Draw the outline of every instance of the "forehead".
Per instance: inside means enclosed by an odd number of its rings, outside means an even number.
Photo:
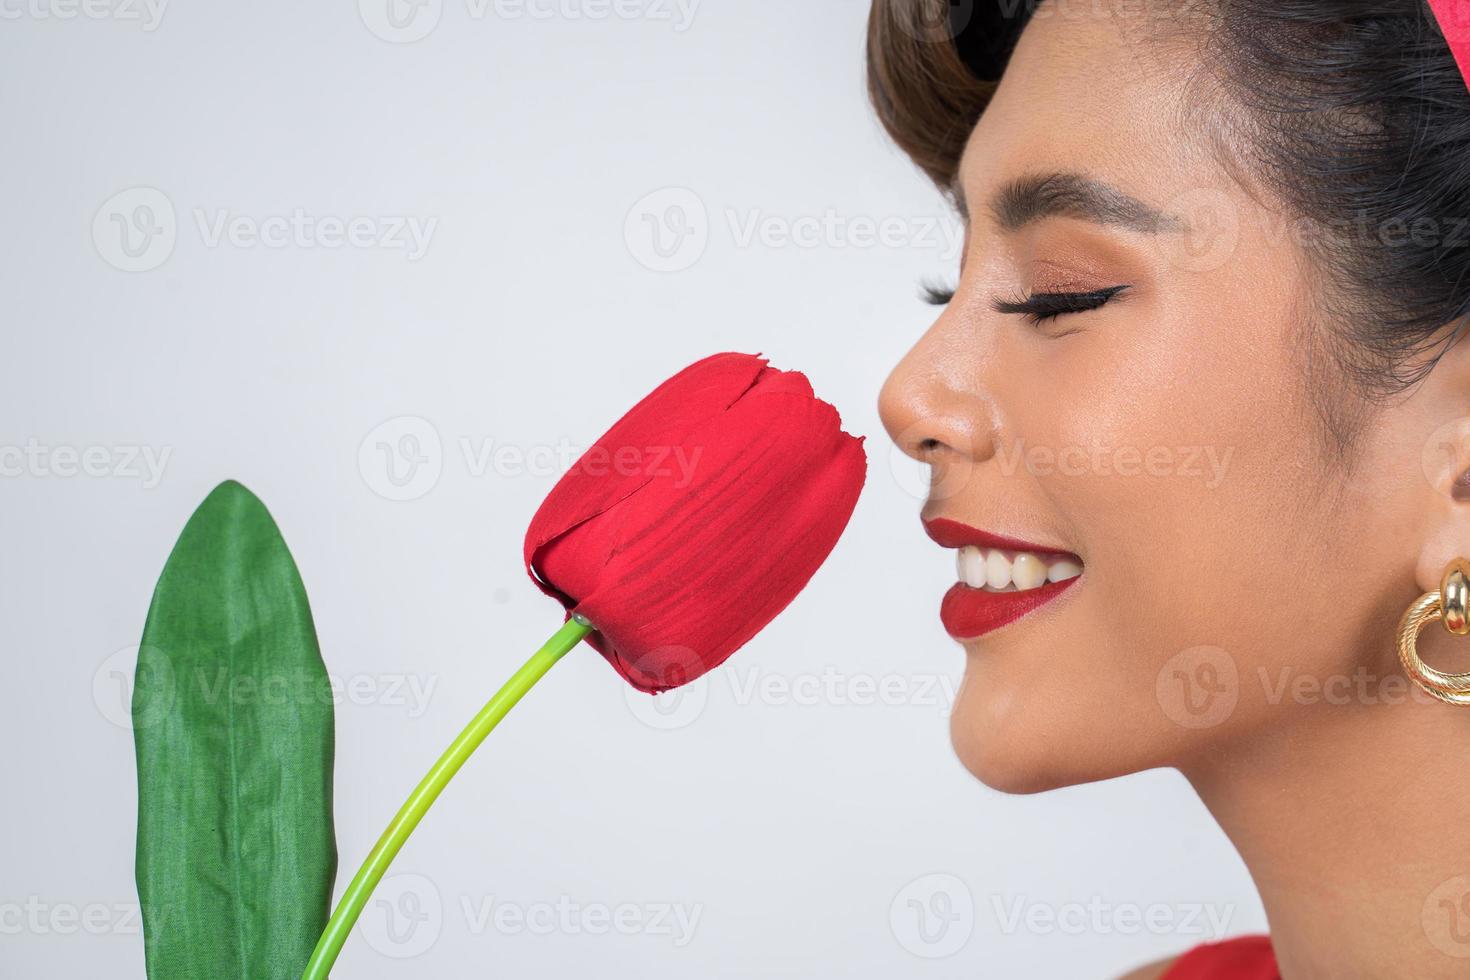
[[[1202,161],[1208,160],[1198,125],[1200,106],[1187,113],[1191,36],[1187,23],[1168,20],[1167,13],[1138,11],[1138,4],[1117,4],[1100,0],[1041,4],[1021,36],[994,97],[972,132],[959,168],[958,180],[971,202],[1017,174],[1042,170],[1081,171],[1115,183],[1142,199],[1157,203],[1185,189],[1181,184],[1199,180]]]

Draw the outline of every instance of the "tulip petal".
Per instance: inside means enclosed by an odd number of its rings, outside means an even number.
[[[815,398],[804,375],[767,368],[738,400],[691,432],[679,447],[692,470],[658,472],[590,520],[566,532],[538,553],[536,566],[569,607],[587,616],[598,630],[588,638],[637,689],[653,692],[678,686],[719,665],[788,605],[825,559],[848,522],[867,468],[860,440],[842,432],[835,408]]]
[[[542,591],[559,598],[565,596],[536,573],[538,551],[571,529],[600,514],[648,481],[646,469],[653,468],[654,456],[682,443],[691,431],[725,411],[750,389],[767,369],[767,360],[758,356],[729,352],[705,357],[664,382],[620,418],[569,470],[545,499],[530,523],[524,545],[524,559],[528,573]],[[640,457],[627,464],[628,456],[618,457],[618,452],[628,448]]]

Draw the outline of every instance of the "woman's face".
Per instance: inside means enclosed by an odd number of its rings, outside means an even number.
[[[1065,552],[1079,557],[1083,573],[1024,616],[996,627],[1019,608],[1014,597],[977,594],[982,553],[966,552],[973,578],[946,597],[946,625],[966,647],[968,671],[952,720],[955,747],[970,770],[995,788],[1025,793],[1163,765],[1207,767],[1225,744],[1259,745],[1287,728],[1324,731],[1394,694],[1393,624],[1414,595],[1416,563],[1438,492],[1420,460],[1441,406],[1416,395],[1373,410],[1347,465],[1335,461],[1307,388],[1341,379],[1305,319],[1316,292],[1300,226],[1236,182],[1204,143],[1205,126],[1225,97],[1209,88],[1187,89],[1192,58],[1181,41],[1165,44],[1139,21],[1106,13],[1095,4],[1043,5],[1021,39],[999,89],[968,142],[957,183],[969,232],[955,297],[887,380],[880,400],[885,426],[904,451],[932,465],[932,487],[923,514],[1031,544],[1041,567],[1064,567]],[[1041,321],[995,307],[1040,293],[1093,294],[1071,302],[1086,309]],[[1023,558],[1011,572],[1034,584],[1038,566]],[[937,536],[952,547],[967,535],[941,522]]]

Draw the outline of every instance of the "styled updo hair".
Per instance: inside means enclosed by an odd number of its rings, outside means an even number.
[[[1311,223],[1313,234],[1297,237],[1313,258],[1322,280],[1314,304],[1309,357],[1308,391],[1334,450],[1346,456],[1373,400],[1401,392],[1423,378],[1457,336],[1470,307],[1470,92],[1426,0],[1179,0],[1166,4],[1153,0],[1144,7],[1192,7],[1194,16],[1172,18],[1178,29],[1192,32],[1197,58],[1189,84],[1203,111],[1194,115],[1212,131],[1206,135],[1231,172],[1257,184],[1279,202],[1288,219]],[[891,137],[942,190],[951,187],[969,134],[992,96],[1021,31],[1042,3],[1065,5],[1069,0],[874,0],[867,30],[868,85],[873,108]]]

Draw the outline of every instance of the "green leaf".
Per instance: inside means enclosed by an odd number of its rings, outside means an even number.
[[[332,697],[304,588],[293,560],[269,512],[249,490],[231,480],[218,486],[191,517],[174,548],[155,589],[140,649],[132,708],[139,781],[137,882],[144,915],[147,968],[150,980],[298,980],[327,918],[337,861],[331,813],[333,741]]]

